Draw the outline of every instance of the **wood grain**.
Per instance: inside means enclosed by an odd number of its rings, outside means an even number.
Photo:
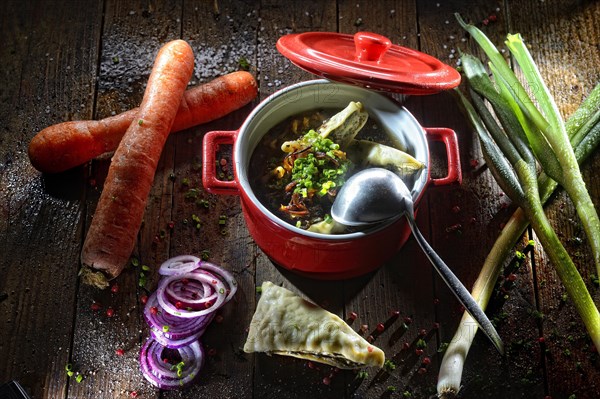
[[[83,208],[81,197],[84,179],[80,170],[65,174],[60,178],[45,178],[34,172],[27,159],[26,148],[31,137],[43,126],[76,116],[91,117],[93,83],[97,64],[99,25],[101,8],[79,4],[20,2],[9,2],[3,5],[3,33],[6,40],[2,47],[2,58],[8,67],[3,70],[3,99],[0,106],[3,124],[0,184],[2,217],[1,228],[0,292],[6,293],[9,297],[0,304],[3,328],[0,337],[0,380],[18,379],[34,397],[64,397],[67,386],[63,368],[70,360],[76,297],[78,258],[80,244]],[[81,52],[75,49],[90,49]]]
[[[315,78],[288,62],[274,47],[283,34],[308,31],[375,32],[388,36],[394,43],[421,50],[455,66],[458,50],[482,54],[454,20],[454,11],[478,25],[499,45],[509,31],[522,33],[564,116],[570,115],[600,78],[599,2],[571,0],[562,2],[516,1],[336,1],[281,2],[104,0],[99,2],[8,0],[0,17],[3,44],[0,48],[0,230],[0,323],[0,383],[17,378],[34,398],[126,398],[134,392],[142,398],[363,398],[428,397],[434,393],[442,345],[451,339],[462,312],[412,238],[392,260],[369,275],[346,281],[317,281],[287,272],[268,259],[249,235],[237,196],[212,196],[201,187],[201,145],[205,133],[212,130],[236,130],[261,99],[290,84]],[[192,86],[247,65],[256,76],[260,87],[259,98],[247,107],[217,121],[170,136],[165,146],[134,254],[140,265],[129,267],[116,281],[117,293],[78,285],[79,254],[86,227],[92,217],[110,160],[110,155],[59,175],[40,176],[28,163],[26,150],[29,139],[43,127],[70,119],[98,119],[139,105],[155,53],[164,42],[178,37],[187,40],[197,54]],[[542,249],[536,248],[517,272],[517,281],[491,301],[490,311],[509,350],[502,360],[481,334],[477,336],[465,369],[461,398],[595,398],[599,390],[600,364],[580,321]],[[148,332],[141,315],[141,296],[154,290],[158,281],[157,269],[166,258],[187,253],[202,254],[235,274],[240,288],[233,301],[221,310],[222,322],[211,325],[202,341],[211,351],[198,384],[185,391],[161,392],[151,387],[139,372],[137,356]],[[450,94],[444,94],[400,99],[423,126],[445,126],[457,131],[464,182],[461,186],[429,187],[419,206],[418,223],[426,238],[467,286],[473,282],[500,229],[514,209],[485,166],[477,140]],[[283,285],[346,319],[355,330],[367,324],[366,332],[396,366],[394,370],[369,370],[368,378],[291,358],[242,353],[247,328],[259,297],[255,288],[266,280]],[[596,303],[600,303],[600,291],[591,281],[594,270],[585,237],[568,196],[559,192],[547,207],[547,213],[588,284]],[[600,159],[596,153],[582,170],[594,201],[600,201],[600,186],[596,172]],[[446,173],[445,149],[437,143],[431,143],[433,177]],[[67,362],[85,377],[80,384],[65,374]],[[422,329],[426,347],[421,355],[414,352]],[[218,156],[230,160],[231,148],[224,147]],[[386,325],[382,333],[376,331],[378,322]],[[139,286],[141,272],[146,280],[144,287]],[[514,249],[522,249],[528,234]],[[353,321],[347,317],[354,311],[358,317]]]

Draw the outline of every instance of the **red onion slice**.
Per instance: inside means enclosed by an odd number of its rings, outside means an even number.
[[[162,308],[167,312],[173,315],[184,318],[190,318],[202,316],[213,312],[219,308],[224,303],[226,298],[227,290],[224,284],[219,279],[213,278],[205,274],[197,273],[184,273],[184,274],[169,276],[161,280],[157,289],[157,299]],[[207,308],[200,310],[190,310],[177,308],[168,298],[166,291],[167,286],[174,280],[183,279],[195,280],[208,283],[213,287],[217,295],[216,300],[210,303],[206,303]]]
[[[182,318],[171,314],[165,311],[159,303],[156,292],[149,297],[143,312],[144,317],[151,330],[169,340],[181,340],[197,334],[199,331],[204,330],[213,318],[214,314],[209,314],[195,318]],[[151,308],[156,308],[155,313]]]
[[[211,306],[211,304],[217,300],[218,295],[214,290],[211,284],[198,282],[193,280],[183,279],[179,280],[175,280],[165,285],[165,293],[169,302],[175,304],[179,303],[179,308],[190,310],[202,310]],[[211,281],[215,280],[217,278],[213,277]]]
[[[237,290],[237,283],[230,273],[211,263],[203,262],[193,255],[181,255],[168,260],[160,266],[159,272],[163,277],[159,283],[158,288],[149,298],[144,309],[144,317],[150,328],[151,337],[145,342],[140,353],[140,367],[145,378],[153,385],[161,389],[175,389],[184,387],[191,383],[199,373],[204,361],[204,350],[199,340],[208,325],[215,316],[215,311],[232,298]]]
[[[225,302],[229,301],[237,291],[237,282],[232,274],[220,267],[213,264],[209,262],[201,262],[198,269],[193,272],[198,273],[204,270],[210,274],[214,273],[221,277],[224,282],[226,282],[229,287],[227,296]]]
[[[188,345],[197,340],[202,336],[206,329],[204,328],[195,334],[188,337],[177,340],[172,339],[168,338],[161,332],[151,329],[150,334],[152,338],[162,345],[168,348],[177,349],[181,348]]]
[[[181,255],[169,259],[162,264],[159,269],[159,274],[166,276],[168,276],[190,272],[198,268],[201,262],[201,259],[195,256],[191,255]]]
[[[161,389],[175,389],[184,387],[190,384],[198,375],[204,361],[204,351],[202,346],[198,340],[194,341],[188,345],[178,349],[169,349],[177,352],[179,359],[174,360],[164,355],[165,347],[152,338],[149,338],[144,345],[140,353],[140,362],[143,375],[151,384]],[[181,364],[180,368],[177,364]]]

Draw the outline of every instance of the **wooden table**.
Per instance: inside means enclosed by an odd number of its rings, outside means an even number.
[[[34,398],[126,398],[136,392],[140,398],[334,398],[427,397],[434,394],[441,353],[437,349],[451,339],[461,314],[459,306],[411,238],[395,258],[370,275],[348,281],[314,281],[276,268],[254,243],[247,230],[237,197],[212,196],[202,190],[200,168],[202,135],[214,129],[236,129],[259,100],[292,83],[313,78],[292,65],[276,51],[275,42],[282,34],[306,31],[375,32],[388,36],[394,43],[418,49],[455,66],[459,49],[476,52],[475,46],[455,22],[454,11],[479,25],[498,44],[509,31],[523,34],[564,115],[569,116],[600,78],[600,3],[591,1],[389,1],[286,2],[184,1],[33,1],[5,0],[1,11],[0,165],[0,382],[17,379]],[[182,392],[158,392],[146,382],[139,371],[138,352],[148,332],[141,315],[139,268],[131,266],[114,282],[119,292],[102,291],[79,283],[79,253],[109,165],[109,156],[58,175],[42,175],[31,166],[26,153],[29,141],[41,128],[67,120],[103,118],[139,105],[156,50],[175,37],[187,40],[196,52],[195,85],[239,68],[240,60],[247,60],[260,85],[259,97],[252,104],[220,120],[170,136],[161,159],[133,257],[148,267],[146,289],[156,288],[158,265],[171,256],[209,251],[211,260],[234,272],[240,287],[235,299],[222,310],[223,322],[212,324],[203,340],[211,352],[197,384]],[[542,249],[532,250],[505,298],[494,301],[493,316],[509,351],[503,360],[480,333],[469,355],[463,379],[463,398],[596,398],[600,391],[600,363],[585,337],[584,328]],[[467,286],[472,283],[502,226],[515,209],[507,197],[503,195],[484,164],[477,139],[450,94],[408,98],[405,105],[423,125],[455,128],[459,138],[464,180],[461,186],[428,189],[420,208],[418,223],[431,243]],[[363,381],[352,371],[335,372],[327,366],[312,368],[299,359],[244,354],[241,350],[258,297],[255,288],[266,279],[290,288],[344,318],[356,311],[353,329],[367,323],[370,332],[396,309],[402,315],[374,340],[396,364],[396,370],[380,373],[372,369]],[[589,281],[594,271],[583,231],[569,199],[562,192],[547,206],[548,214],[588,284],[596,303],[600,305],[600,290]],[[600,156],[594,155],[583,170],[593,199],[600,203],[600,186],[595,169],[600,166]],[[185,197],[184,179],[211,203],[207,212]],[[445,164],[443,149],[432,146],[433,175],[443,176]],[[420,357],[414,354],[413,346],[422,329],[428,346]],[[194,214],[201,218],[201,229],[183,223]],[[66,374],[67,363],[84,379],[80,382]],[[221,215],[228,216],[223,230],[218,222]],[[424,356],[433,362],[424,367]],[[403,327],[405,316],[413,321]],[[115,316],[105,314],[110,306]]]

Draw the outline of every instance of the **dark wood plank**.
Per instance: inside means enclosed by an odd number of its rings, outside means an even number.
[[[256,246],[248,232],[237,196],[214,196],[203,191],[200,175],[201,147],[204,134],[211,130],[236,130],[259,100],[226,118],[173,135],[165,146],[133,257],[150,268],[145,287],[138,286],[141,267],[128,267],[116,281],[118,292],[102,291],[79,285],[77,277],[81,244],[98,198],[111,158],[106,155],[88,165],[54,176],[42,176],[30,166],[26,151],[28,142],[39,129],[63,120],[101,118],[139,105],[155,53],[164,42],[180,37],[191,42],[197,57],[192,86],[239,68],[240,61],[247,61],[260,82],[260,99],[292,83],[314,78],[294,66],[277,52],[274,44],[281,35],[292,32],[323,30],[350,33],[365,29],[386,35],[395,43],[419,49],[455,66],[458,48],[480,53],[454,20],[455,10],[481,27],[499,44],[507,32],[522,32],[565,117],[572,113],[599,79],[599,4],[589,1],[541,2],[434,2],[291,2],[265,1],[261,3],[226,1],[192,2],[131,1],[77,2],[7,1],[0,16],[0,30],[2,34],[0,83],[0,316],[5,327],[0,334],[0,382],[17,378],[35,398],[79,398],[130,397],[133,391],[147,398],[236,397],[356,397],[426,397],[435,391],[440,345],[451,338],[460,316],[459,306],[411,238],[394,258],[373,274],[348,281],[315,281],[276,267]],[[578,317],[542,248],[537,248],[518,271],[516,283],[489,306],[510,351],[502,361],[480,333],[467,360],[461,398],[527,397],[584,398],[597,396],[600,364]],[[140,297],[155,289],[158,279],[156,268],[171,255],[205,252],[210,260],[233,272],[240,287],[235,299],[219,312],[224,321],[212,325],[202,340],[210,352],[198,384],[186,391],[158,392],[140,374],[137,354],[148,333],[141,315]],[[418,223],[426,237],[468,286],[475,278],[497,234],[514,209],[486,169],[477,140],[451,96],[442,94],[423,98],[409,97],[404,103],[423,125],[454,127],[459,137],[464,183],[461,187],[429,188],[419,207]],[[395,364],[396,370],[368,370],[369,377],[363,380],[353,371],[338,372],[327,366],[312,368],[299,359],[244,354],[241,350],[258,297],[256,287],[266,279],[285,286],[346,319],[357,331],[362,325]],[[600,291],[591,281],[595,271],[581,225],[568,197],[563,192],[554,198],[546,210],[598,303]],[[600,156],[594,155],[582,172],[595,202],[600,198],[600,185],[595,172]],[[445,174],[445,154],[441,145],[431,143],[433,176]],[[422,356],[415,355],[413,346],[424,328],[427,346]],[[69,361],[84,378],[80,383],[67,377],[65,366]],[[419,372],[425,355],[433,360],[424,373]],[[202,220],[199,230],[191,221],[194,214]],[[387,324],[384,333],[376,334],[377,323]],[[227,215],[226,225],[219,225],[219,216]],[[347,319],[351,311],[359,314],[356,320]],[[91,310],[92,303],[101,304],[101,310]],[[110,306],[115,312],[112,318],[105,313]],[[207,199],[208,210],[196,199]],[[394,309],[401,317],[389,318]]]
[[[293,65],[276,50],[275,43],[283,34],[310,31],[336,31],[336,8],[334,2],[319,2],[315,1],[287,3],[269,1],[261,3],[258,45],[258,63],[260,83],[260,97],[264,98],[270,94],[290,84],[316,78]],[[255,364],[254,375],[254,397],[277,398],[284,397],[295,398],[323,398],[332,397],[343,390],[345,378],[333,370],[330,366],[314,364],[297,359],[278,356],[270,357],[260,354],[253,355]],[[338,282],[312,280],[314,279],[298,276],[276,266],[259,250],[256,260],[256,285],[260,286],[263,281],[271,281],[275,284],[280,284],[332,312],[343,317],[343,286]],[[330,378],[329,386],[323,382],[324,378]]]
[[[430,190],[428,194],[432,245],[468,288],[473,284],[503,224],[514,210],[508,198],[503,194],[484,164],[476,134],[471,129],[451,95],[444,93],[423,99],[423,121],[428,126],[449,126],[458,133],[463,181],[461,186]],[[509,357],[505,362],[480,332],[467,359],[463,376],[463,397],[479,397],[484,390],[489,397],[517,396],[525,390],[533,396],[543,396],[544,385],[540,349],[536,342],[539,333],[536,320],[529,315],[537,311],[531,268],[522,268],[518,276],[518,284],[507,293],[508,298],[491,302],[489,316],[494,319],[509,351]],[[496,43],[501,43],[505,35],[508,16],[504,12],[501,5],[475,1],[467,4],[433,2],[420,2],[419,22],[421,50],[437,57],[450,65],[458,66],[458,51],[466,51],[482,57],[482,53],[461,29],[453,15],[458,10],[467,21],[477,24]],[[436,295],[440,301],[437,312],[441,326],[440,338],[443,343],[451,340],[461,313],[461,307],[436,275]],[[432,152],[437,159],[445,159],[442,147],[432,146]],[[526,342],[528,350],[512,351],[512,346]],[[511,314],[509,321],[502,321],[505,314]]]
[[[579,105],[592,88],[600,81],[600,75],[597,66],[600,61],[598,50],[600,31],[596,20],[600,14],[600,6],[594,2],[571,1],[556,3],[531,3],[525,4],[509,1],[511,16],[511,31],[521,32],[540,70],[564,117],[568,117]],[[599,391],[600,369],[598,356],[586,335],[581,319],[568,299],[564,300],[565,291],[551,264],[542,252],[538,252],[535,261],[540,311],[543,315],[542,332],[545,339],[545,360],[548,382],[548,394],[552,397],[596,397]],[[598,287],[591,283],[591,276],[596,274],[594,265],[586,238],[570,199],[562,192],[547,206],[547,214],[587,284],[596,304],[600,303]],[[593,200],[596,204],[600,195],[596,172],[600,160],[597,156],[593,156],[582,170]]]
[[[73,351],[73,361],[85,374],[84,382],[69,386],[69,397],[85,397],[98,393],[104,396],[125,396],[134,391],[145,397],[156,397],[158,392],[143,378],[139,368],[139,350],[148,335],[141,313],[143,308],[139,298],[147,292],[139,286],[140,272],[147,276],[147,289],[154,288],[158,267],[166,258],[168,243],[155,238],[171,218],[171,196],[172,182],[168,177],[171,170],[174,150],[172,142],[168,142],[164,149],[148,202],[137,246],[132,256],[140,262],[137,267],[129,266],[118,278],[111,282],[111,287],[118,287],[118,292],[104,291],[82,284],[77,292],[77,317],[75,323]],[[99,72],[97,102],[95,117],[100,118],[119,113],[139,105],[156,54],[163,43],[180,37],[182,12],[180,2],[157,3],[142,1],[109,1],[105,3]],[[110,158],[106,157],[92,163],[91,178],[95,185],[86,199],[88,206],[86,229],[93,214],[109,165]],[[91,310],[93,302],[101,305],[101,310]],[[150,271],[144,273],[142,266],[150,267]],[[117,355],[117,349],[123,349],[124,355]],[[107,315],[110,308],[114,312],[114,316]]]
[[[188,396],[198,398],[221,397],[228,398],[252,396],[252,364],[242,351],[246,336],[246,328],[249,324],[254,308],[255,288],[253,270],[254,247],[246,229],[237,196],[218,196],[205,191],[201,182],[202,142],[205,133],[214,130],[237,130],[252,107],[248,106],[217,121],[182,132],[173,137],[175,146],[174,158],[173,219],[175,226],[172,232],[170,244],[171,256],[189,253],[198,255],[207,254],[208,260],[232,272],[238,283],[238,291],[233,300],[217,313],[223,322],[213,322],[202,339],[208,356],[198,384],[189,389]],[[243,58],[251,65],[256,66],[256,41],[258,22],[255,9],[250,5],[221,1],[217,3],[184,3],[182,37],[192,45],[196,54],[196,66],[192,84],[200,84],[222,75],[239,69],[240,62]],[[223,150],[223,157],[229,161],[231,149]],[[180,397],[178,392],[164,394],[165,398]],[[199,229],[193,221],[195,215],[200,221]],[[224,215],[226,223],[220,225],[220,219]]]
[[[360,316],[355,322],[357,328],[362,324],[369,325],[367,334],[376,337],[374,343],[384,350],[391,366],[379,371],[374,369],[368,370],[370,376],[364,380],[356,379],[348,383],[348,393],[353,397],[381,397],[410,394],[414,397],[426,397],[432,394],[435,383],[436,367],[434,363],[423,364],[435,358],[437,348],[432,277],[432,270],[414,239],[409,239],[399,253],[372,276],[346,283],[346,313],[354,311]],[[368,4],[345,1],[339,3],[339,30],[343,33],[354,33],[360,31],[371,31],[386,36],[395,44],[418,49],[418,38],[417,9],[416,4],[395,1],[377,2]],[[428,235],[428,212],[419,211],[418,223],[424,234]],[[411,113],[419,103],[409,98],[403,103]],[[417,354],[416,342],[421,338],[427,345],[421,354]],[[380,335],[375,329],[381,322],[388,327]],[[390,316],[393,311],[400,311],[399,317]],[[425,330],[425,336],[420,336],[421,330]],[[420,209],[425,206],[421,202]]]
[[[30,166],[26,151],[29,141],[35,133],[48,125],[73,117],[91,117],[99,28],[96,22],[101,20],[101,4],[87,5],[76,2],[10,2],[3,4],[2,29],[4,40],[1,55],[7,66],[3,68],[1,113],[3,128],[1,143],[0,193],[2,214],[1,231],[0,290],[9,296],[0,305],[4,328],[0,336],[0,380],[17,379],[33,397],[65,397],[67,382],[65,367],[70,358],[73,317],[81,232],[83,180],[81,170],[66,173],[58,177],[41,175]]]

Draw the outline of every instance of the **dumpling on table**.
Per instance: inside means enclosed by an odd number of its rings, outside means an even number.
[[[262,285],[262,293],[251,322],[247,339],[244,348],[245,353],[259,352],[296,357],[330,365],[343,369],[351,369],[369,366],[382,367],[385,360],[385,352],[368,342],[336,315],[302,298],[286,289],[265,280]]]

